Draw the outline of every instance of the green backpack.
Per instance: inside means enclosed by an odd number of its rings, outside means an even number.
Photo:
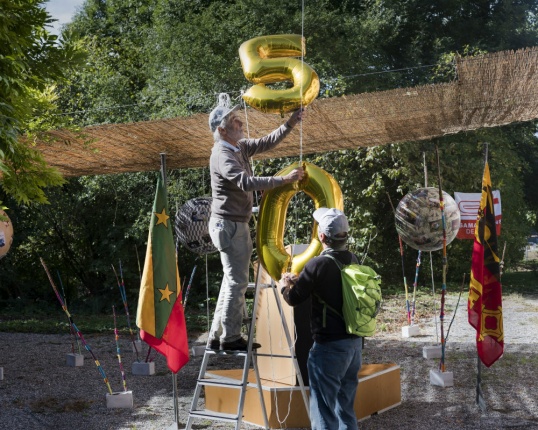
[[[326,309],[328,308],[345,320],[347,333],[359,336],[373,336],[376,326],[376,317],[380,309],[382,294],[381,296],[380,278],[373,269],[367,266],[360,265],[356,263],[352,263],[348,265],[344,265],[331,255],[324,254],[324,256],[331,258],[337,265],[341,272],[342,282],[343,304],[342,312],[340,312],[329,305],[316,294],[319,301],[324,305],[323,316],[323,326],[325,326],[326,320]]]

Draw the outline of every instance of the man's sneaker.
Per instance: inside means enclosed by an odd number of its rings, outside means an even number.
[[[209,341],[207,345],[207,349],[215,350],[219,350],[220,348],[220,339],[216,338],[218,339],[213,339]]]
[[[223,351],[247,351],[248,347],[248,342],[242,337],[234,341],[221,343],[220,348]],[[260,343],[253,342],[252,347],[253,350],[261,347]]]

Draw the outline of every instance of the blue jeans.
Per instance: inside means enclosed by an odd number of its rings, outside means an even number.
[[[358,382],[358,373],[360,369],[362,360],[362,338],[354,337],[323,343],[315,342],[310,351],[307,364],[310,388],[310,417],[312,430],[358,430],[357,420],[354,410],[354,403]]]
[[[231,342],[241,338],[241,328],[245,303],[245,293],[248,286],[249,274],[249,267],[253,246],[248,223],[237,222],[211,217],[209,224],[209,233],[215,246],[219,250],[223,269],[223,277],[212,324],[209,334],[209,340],[218,339],[222,342]]]

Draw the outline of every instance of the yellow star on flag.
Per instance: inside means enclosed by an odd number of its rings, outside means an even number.
[[[175,292],[171,290],[170,291],[168,283],[167,285],[166,283],[166,288],[164,289],[158,289],[159,291],[162,295],[160,301],[167,300],[170,304],[170,296]]]
[[[158,220],[156,224],[154,225],[164,224],[164,225],[167,229],[167,221],[169,218],[169,217],[166,213],[166,208],[163,208],[162,212],[160,213],[155,212],[156,217],[157,215]]]

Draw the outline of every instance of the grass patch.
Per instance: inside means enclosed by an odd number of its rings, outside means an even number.
[[[61,316],[57,317],[52,316],[42,317],[38,319],[31,316],[23,315],[14,316],[10,315],[0,315],[0,331],[7,332],[50,334],[70,334],[69,322],[60,320]],[[85,315],[83,316],[73,316],[73,320],[83,334],[92,333],[107,333],[114,330],[112,317],[107,315]],[[126,327],[117,329],[123,334],[127,334],[130,332]]]
[[[8,308],[0,310],[0,331],[4,332],[21,333],[54,334],[70,334],[70,325],[68,319],[61,309],[56,309],[43,314],[36,304],[29,304],[23,309],[16,310]],[[74,322],[83,335],[89,334],[110,333],[114,331],[114,322],[112,314],[97,314],[81,312],[71,314]],[[192,307],[185,314],[188,334],[207,331],[207,315],[205,309],[199,309]],[[117,319],[118,330],[121,336],[129,335],[130,333],[125,315],[118,314]],[[131,315],[131,326],[134,331],[138,331],[135,321],[136,317]]]
[[[0,331],[18,333],[57,334],[70,334],[69,323],[66,316],[57,303],[37,303],[18,299],[14,301],[0,303]],[[383,302],[378,319],[379,330],[383,332],[390,332],[398,330],[407,323],[406,301],[404,288],[402,284],[387,284],[382,285]],[[107,314],[92,313],[90,308],[76,308],[72,313],[73,320],[83,334],[111,333],[114,329],[114,322],[111,312]],[[533,294],[538,294],[538,271],[526,270],[528,271],[508,272],[503,274],[502,281],[503,295],[516,294],[522,295]],[[188,306],[185,313],[188,335],[192,336],[206,331],[208,325],[205,301],[203,305],[196,306],[193,302]],[[433,307],[431,286],[419,286],[416,292],[416,320],[433,316]],[[129,330],[124,312],[118,312],[117,322],[119,331],[122,336],[129,336]],[[447,296],[457,296],[462,288],[461,282],[447,284]],[[463,288],[460,306],[466,306],[468,286],[468,280]],[[138,331],[136,324],[136,310],[131,310],[131,326],[134,331]],[[436,288],[437,312],[441,295],[441,285],[437,283]],[[408,284],[408,298],[411,303],[413,296],[413,286]],[[445,310],[450,316],[453,311],[453,305],[447,303]],[[251,310],[253,299],[247,296],[247,307]],[[210,321],[214,313],[212,308],[209,315]]]

